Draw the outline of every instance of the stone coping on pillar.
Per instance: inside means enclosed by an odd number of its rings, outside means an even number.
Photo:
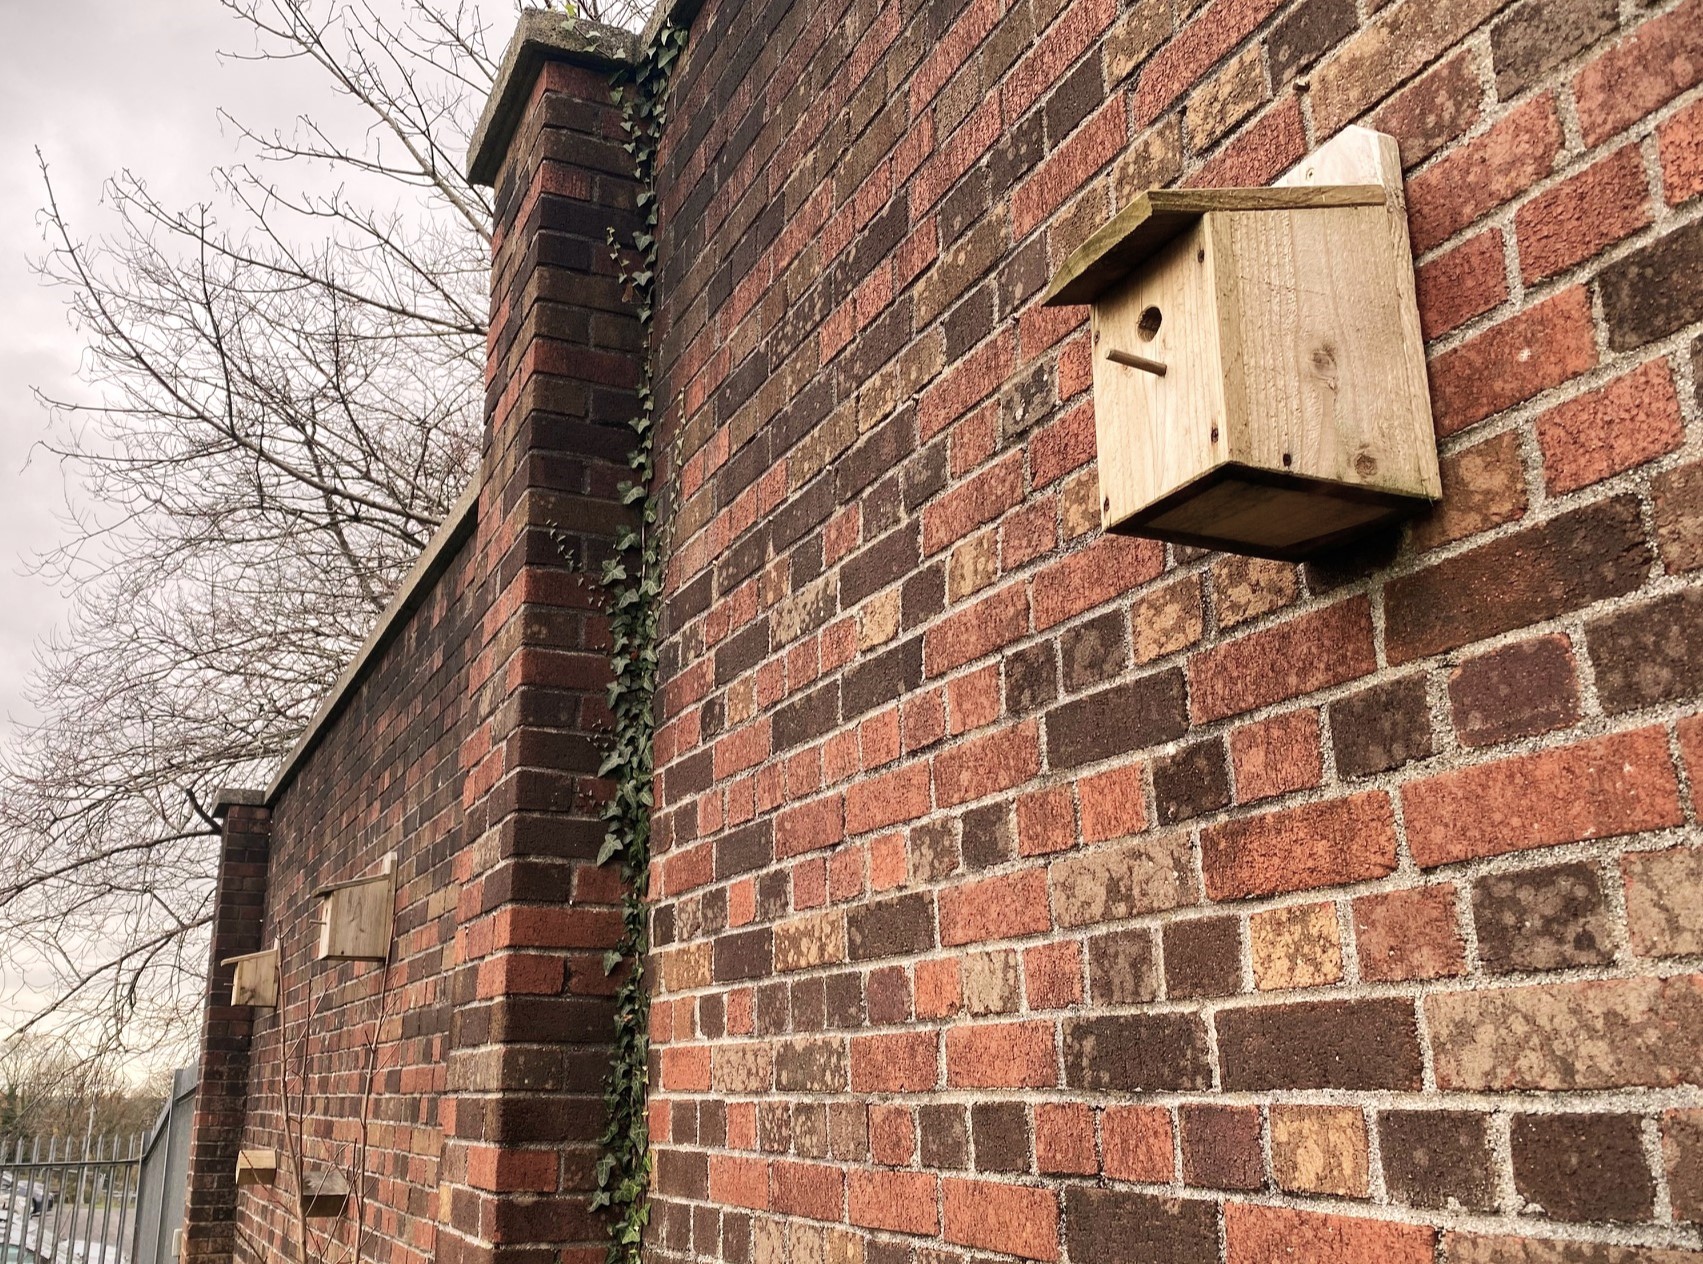
[[[642,45],[639,34],[558,12],[531,9],[523,11],[504,55],[490,98],[470,139],[466,176],[472,184],[493,185],[528,101],[538,73],[547,61],[561,61],[593,69],[613,69],[637,62]]]
[[[223,819],[231,808],[241,806],[265,806],[267,801],[267,791],[259,788],[244,788],[224,786],[217,789],[209,815],[217,819]]]

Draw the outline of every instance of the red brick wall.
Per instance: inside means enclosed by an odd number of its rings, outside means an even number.
[[[394,1264],[568,1264],[603,1260],[604,1227],[589,1207],[613,1019],[602,955],[620,936],[618,879],[594,863],[601,840],[598,734],[607,727],[608,635],[598,574],[624,515],[615,488],[626,471],[640,338],[604,241],[607,226],[630,228],[635,189],[602,61],[586,67],[560,62],[544,67],[498,177],[487,427],[474,530],[446,547],[439,571],[415,590],[296,770],[271,795],[269,881],[237,919],[253,946],[281,940],[285,991],[278,1011],[252,1010],[253,1050],[203,1133],[223,1146],[198,1152],[194,1184],[210,1188],[206,1255],[270,1260],[292,1227],[287,1177],[274,1191],[233,1188],[235,1146],[288,1148],[281,1085],[285,1074],[309,1164],[348,1172],[363,1192],[361,1259]],[[380,872],[388,854],[396,857],[395,937],[390,963],[317,963],[318,887]],[[230,1008],[228,970],[211,978],[207,1050],[252,1016]],[[369,1046],[376,1048],[373,1092],[364,1093]],[[336,1236],[352,1241],[353,1203]],[[233,808],[226,834],[250,819]]]
[[[190,1148],[191,1175],[186,1187],[179,1257],[186,1264],[230,1259],[234,1246],[234,1213],[238,1198],[234,1169],[245,1124],[255,1011],[228,1004],[235,968],[223,964],[229,958],[261,949],[260,928],[265,905],[270,829],[269,813],[254,792],[224,790],[214,810],[220,817],[219,869],[210,937],[207,1003],[204,1010]]]
[[[1703,4],[1698,0],[825,0],[708,0],[677,76],[664,164],[659,377],[678,439],[654,868],[656,1259],[962,1264],[971,1259],[1666,1264],[1703,1256],[1703,848],[1697,845],[1703,685]],[[1035,305],[1051,270],[1117,207],[1154,183],[1265,183],[1352,121],[1395,133],[1402,148],[1446,497],[1436,512],[1344,555],[1298,567],[1100,535],[1085,313]]]

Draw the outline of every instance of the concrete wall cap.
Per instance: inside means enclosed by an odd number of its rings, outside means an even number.
[[[548,61],[562,61],[594,69],[614,69],[637,62],[641,49],[640,36],[630,31],[543,9],[523,10],[517,28],[507,47],[490,96],[470,140],[466,172],[472,184],[493,185],[528,100],[539,69]]]
[[[267,802],[267,792],[263,789],[255,788],[221,787],[216,791],[210,813],[213,817],[222,819],[231,807],[244,806],[265,806]]]

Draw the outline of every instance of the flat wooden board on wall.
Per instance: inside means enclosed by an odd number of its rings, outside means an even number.
[[[391,862],[387,860],[385,871],[379,875],[329,885],[314,892],[321,902],[321,918],[317,957],[321,961],[385,961],[389,958],[392,938],[395,885]]]
[[[275,944],[270,948],[258,952],[225,959],[222,965],[235,967],[231,992],[231,1004],[237,1006],[275,1007],[278,1003],[280,964],[279,947]]]
[[[303,1173],[301,1196],[303,1214],[309,1217],[320,1218],[338,1216],[345,1210],[350,1192],[349,1182],[341,1170],[333,1168],[310,1168]]]

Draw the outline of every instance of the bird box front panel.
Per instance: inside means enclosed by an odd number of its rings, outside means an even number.
[[[1229,459],[1253,469],[1425,500],[1438,494],[1425,364],[1416,315],[1391,280],[1397,264],[1385,208],[1360,206],[1215,213],[1203,217],[1205,246],[1211,258],[1224,367],[1225,416]]]
[[[227,959],[224,964],[234,967],[231,994],[231,1005],[238,1006],[274,1007],[277,1003],[279,979],[279,951],[275,946],[259,952]]]
[[[321,925],[317,956],[319,960],[385,961],[390,953],[395,892],[393,877],[388,872],[376,877],[338,884],[321,890]]]
[[[1162,248],[1147,268],[1104,296],[1093,308],[1093,380],[1103,528],[1111,530],[1222,463],[1228,450],[1221,424],[1224,414],[1224,370],[1219,357],[1220,336],[1213,281],[1214,254],[1206,249],[1205,220]]]

